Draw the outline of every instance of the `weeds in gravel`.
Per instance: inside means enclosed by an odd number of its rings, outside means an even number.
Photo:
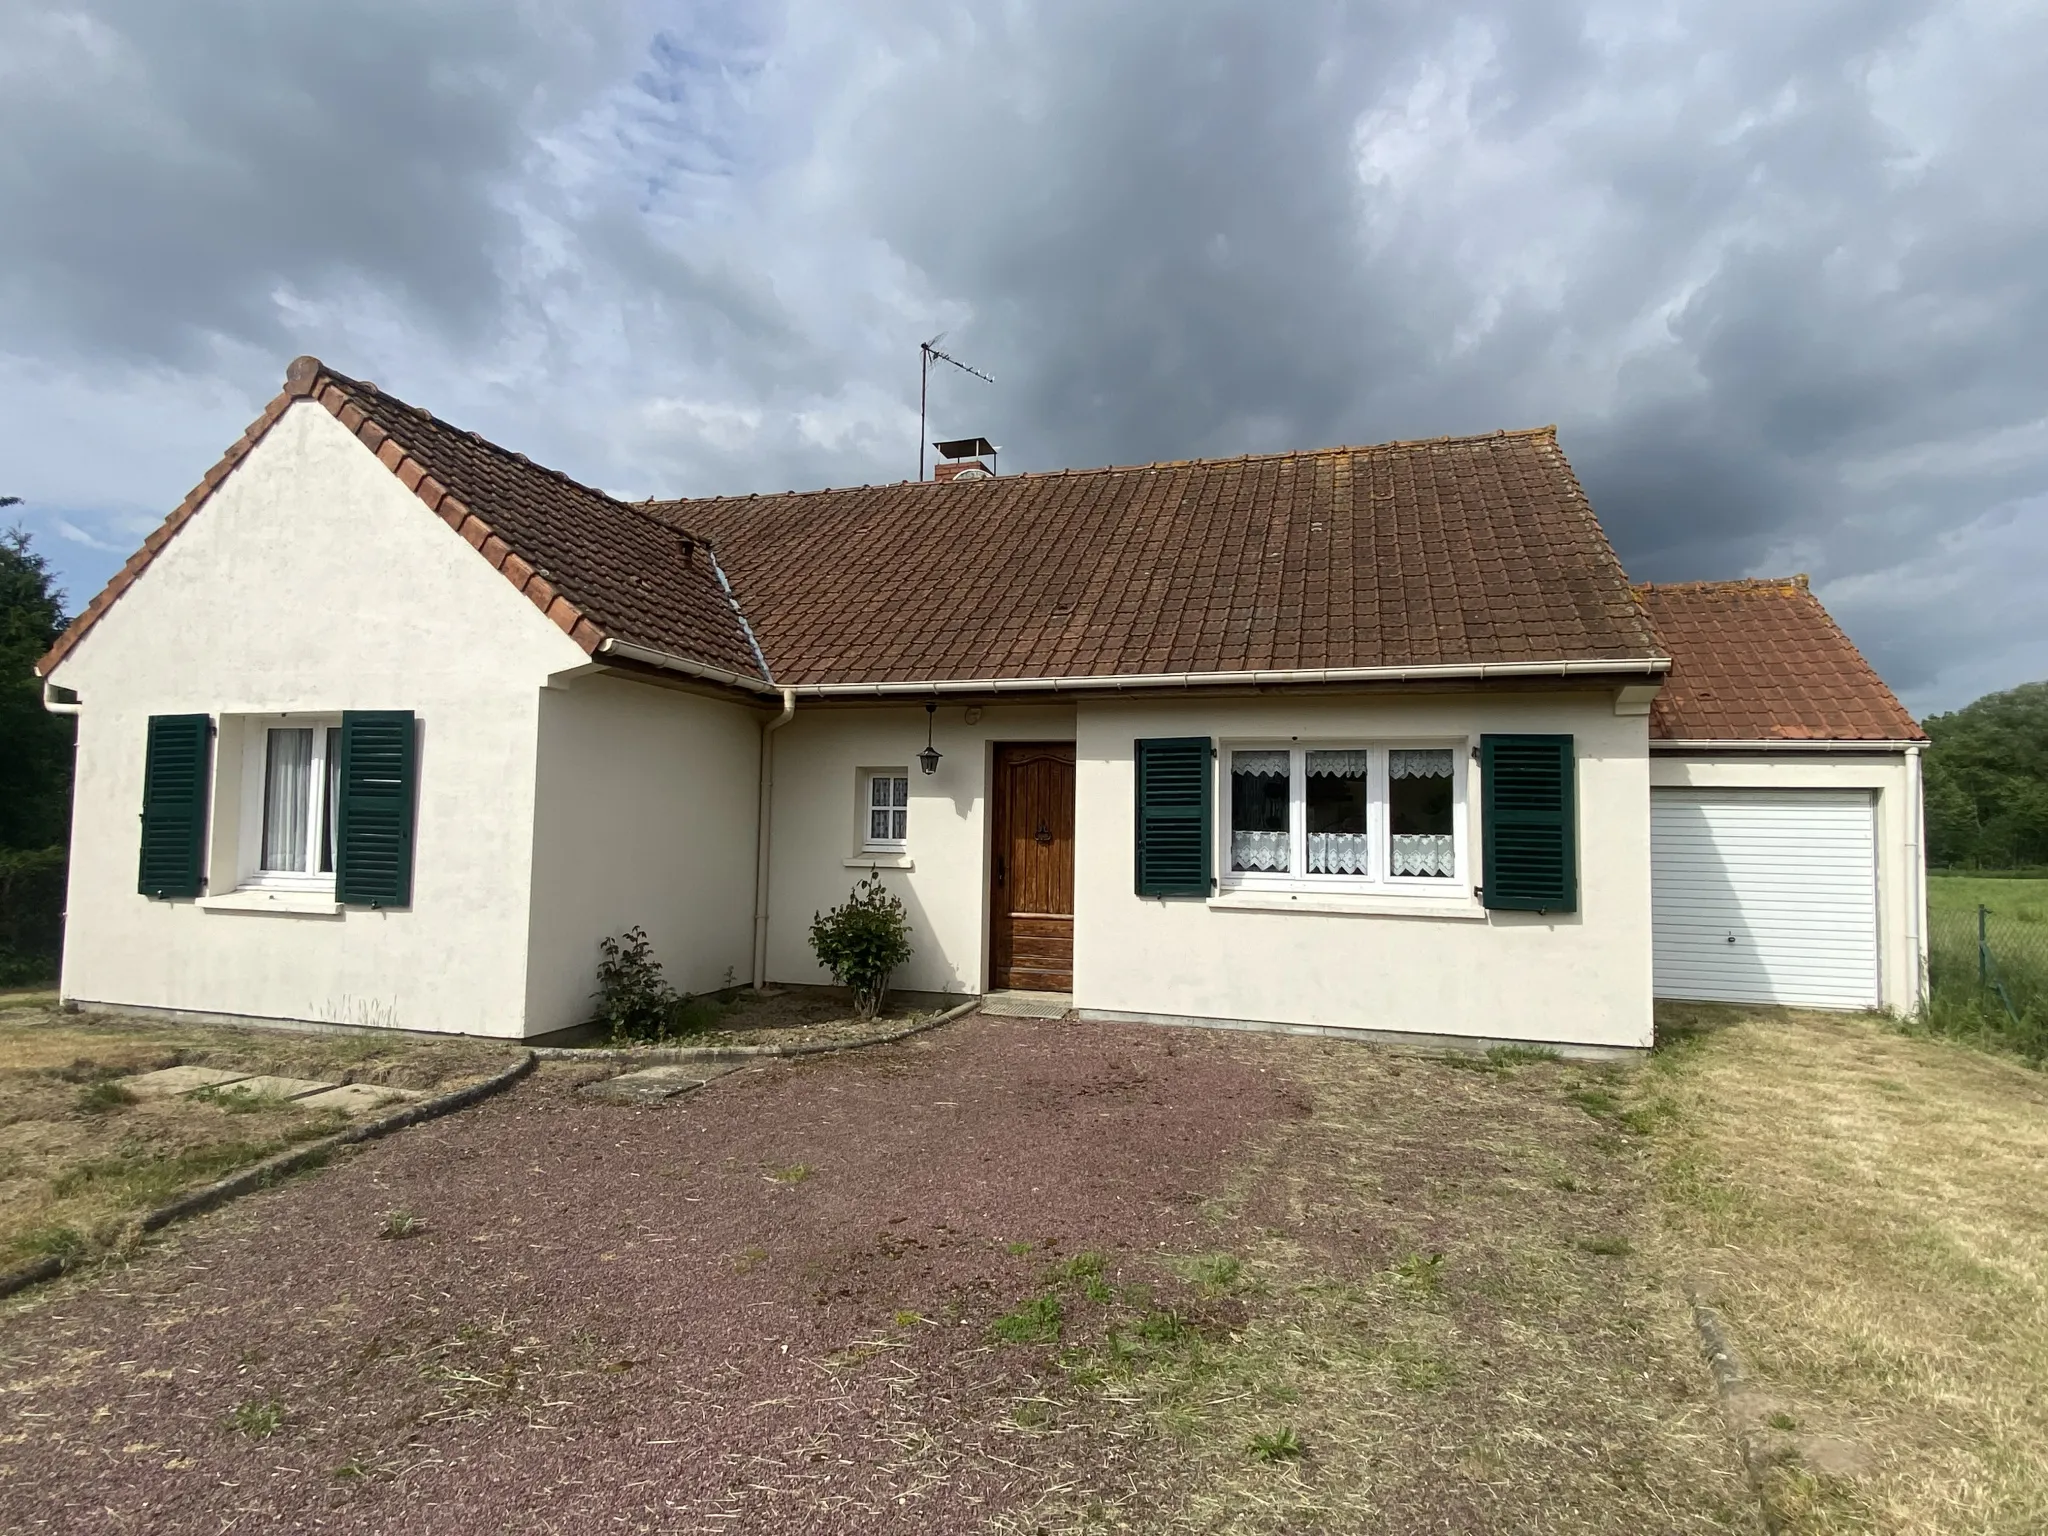
[[[88,1245],[85,1235],[72,1226],[61,1224],[50,1224],[24,1233],[15,1240],[13,1247],[17,1253],[30,1258],[43,1258],[54,1257],[68,1261],[83,1253]]]
[[[253,1440],[266,1439],[277,1431],[284,1419],[284,1409],[275,1401],[255,1402],[244,1402],[234,1408],[228,1417],[229,1425],[247,1438]]]
[[[1411,1252],[1403,1257],[1392,1267],[1391,1274],[1398,1284],[1412,1295],[1434,1297],[1442,1291],[1444,1254],[1438,1253],[1423,1254]]]
[[[1065,1314],[1059,1299],[1055,1294],[1041,1293],[1011,1312],[995,1320],[990,1330],[994,1337],[1004,1342],[1022,1344],[1036,1344],[1057,1342],[1061,1335]]]
[[[74,1101],[75,1110],[85,1114],[106,1114],[135,1104],[139,1101],[134,1093],[117,1082],[110,1080],[102,1080],[80,1090]]]
[[[1299,1459],[1306,1453],[1292,1426],[1284,1426],[1276,1431],[1254,1435],[1247,1444],[1246,1453],[1253,1459],[1270,1464]]]
[[[416,1236],[426,1228],[424,1220],[408,1209],[399,1208],[386,1212],[378,1236],[385,1240],[402,1240]]]
[[[1184,1278],[1207,1294],[1216,1295],[1231,1294],[1242,1288],[1246,1278],[1243,1263],[1236,1255],[1228,1253],[1214,1253],[1196,1257],[1171,1267]]]

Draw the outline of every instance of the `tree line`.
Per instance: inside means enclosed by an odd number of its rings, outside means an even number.
[[[1945,867],[2005,869],[2048,865],[2048,682],[2036,682],[1980,698],[1962,709],[1929,717],[1923,724],[1933,743],[1926,757],[1925,798],[1929,863]]]
[[[0,536],[0,986],[35,985],[55,979],[60,948],[66,854],[68,843],[75,720],[46,712],[32,667],[67,625],[63,594],[57,590],[45,558],[35,551],[25,530],[18,527]]]

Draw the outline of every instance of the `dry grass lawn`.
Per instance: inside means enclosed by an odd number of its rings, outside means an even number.
[[[1001,1531],[1167,1530],[1241,1534],[1316,1531],[1544,1532],[1755,1531],[1757,1517],[1678,1287],[1644,1251],[1656,1223],[1651,1149],[1624,1104],[1632,1069],[1575,1065],[1510,1050],[1487,1058],[1427,1058],[1346,1044],[1301,1044],[1289,1066],[1312,1111],[1271,1136],[1208,1209],[1211,1250],[1162,1256],[1153,1274],[1055,1272],[1045,1293],[1071,1323],[1106,1304],[1109,1324],[1069,1332],[1065,1391],[1015,1405],[1021,1433],[1071,1436],[1072,1476],[1034,1505],[998,1521]]]
[[[1695,1278],[1720,1311],[1758,1389],[1741,1410],[1774,1458],[1764,1489],[1777,1528],[1795,1532],[2048,1532],[2048,1075],[2007,1059],[1943,1041],[1911,1038],[1861,1016],[1669,1006],[1659,1022],[1669,1039],[1631,1095],[1655,1146],[1664,1219],[1656,1253],[1663,1268]]]
[[[137,1213],[264,1157],[347,1126],[347,1114],[236,1093],[138,1101],[119,1087],[118,1078],[173,1065],[202,1065],[264,1074],[415,1089],[450,1087],[498,1069],[510,1059],[505,1047],[482,1042],[178,1024],[59,1012],[52,994],[0,994],[0,1272],[47,1255],[82,1256],[124,1242],[126,1223]]]

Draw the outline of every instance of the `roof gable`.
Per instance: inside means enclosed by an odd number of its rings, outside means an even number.
[[[1650,730],[1654,739],[1696,741],[1924,741],[1927,737],[1811,592],[1806,576],[1782,579],[1642,585],[1636,589],[1674,663],[1652,708]]]
[[[333,372],[311,357],[300,357],[288,370],[285,388],[67,629],[35,668],[44,677],[65,658],[291,406],[304,399],[326,408],[427,508],[457,532],[588,654],[617,639],[699,664],[707,674],[762,687],[764,672],[743,620],[726,592],[711,548],[630,506],[462,431],[367,384]]]

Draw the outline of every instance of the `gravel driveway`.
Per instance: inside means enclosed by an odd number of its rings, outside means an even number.
[[[129,1269],[57,1286],[0,1318],[0,1529],[31,1531],[963,1531],[1032,1496],[1051,1471],[1011,1410],[1051,1368],[1051,1350],[993,1342],[988,1324],[1028,1296],[1049,1264],[1089,1249],[1118,1257],[1199,1243],[1197,1208],[1251,1140],[1303,1111],[1285,1039],[974,1018],[895,1048],[747,1069],[670,1105],[625,1108],[578,1097],[579,1068],[548,1068],[502,1099],[403,1135],[185,1228]],[[398,1209],[424,1224],[403,1240],[380,1236]]]

